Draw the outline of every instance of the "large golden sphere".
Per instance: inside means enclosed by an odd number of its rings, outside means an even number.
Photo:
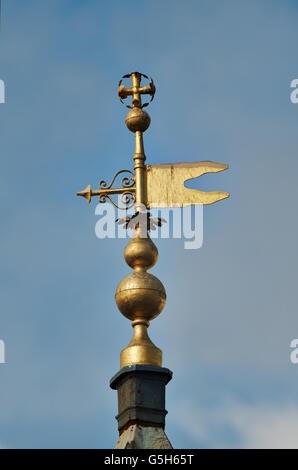
[[[117,305],[120,311],[124,316],[133,321],[137,318],[141,318],[150,321],[159,315],[163,308],[166,300],[166,292],[161,282],[154,276],[144,271],[137,272],[134,272],[126,276],[119,284],[116,291],[115,297]]]
[[[130,267],[134,269],[139,267],[146,270],[154,266],[157,261],[158,257],[158,252],[157,248],[150,238],[142,238],[138,236],[134,236],[129,242],[125,248],[124,253],[124,257],[126,262]]]
[[[148,128],[150,124],[151,120],[149,115],[143,109],[137,108],[133,108],[127,115],[125,121],[125,122],[127,126],[130,131],[135,133],[137,131],[145,132]]]

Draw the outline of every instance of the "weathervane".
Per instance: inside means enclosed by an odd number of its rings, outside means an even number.
[[[90,185],[76,194],[86,198],[89,203],[93,196],[98,196],[100,204],[106,202],[107,198],[118,208],[125,209],[135,206],[135,215],[117,220],[128,228],[132,226],[134,233],[124,251],[125,261],[134,271],[123,279],[117,287],[115,297],[118,308],[123,315],[132,321],[134,332],[133,339],[120,355],[120,370],[111,381],[111,387],[118,390],[119,405],[118,424],[120,435],[117,447],[121,448],[130,446],[123,443],[125,432],[129,426],[135,426],[138,422],[143,430],[151,426],[163,429],[165,420],[164,398],[165,386],[172,376],[171,370],[162,368],[162,351],[151,342],[147,330],[150,321],[159,315],[163,308],[166,300],[166,293],[161,281],[147,272],[158,260],[158,251],[148,234],[149,230],[162,224],[163,219],[151,219],[146,209],[168,207],[181,207],[197,204],[211,204],[228,197],[228,193],[219,191],[205,192],[194,189],[189,189],[184,186],[185,181],[198,177],[206,173],[217,172],[227,169],[228,165],[208,161],[188,163],[145,165],[146,156],[144,151],[143,134],[150,125],[150,117],[144,109],[149,103],[142,104],[141,95],[149,95],[153,101],[155,93],[154,81],[146,75],[135,72],[123,76],[119,83],[118,94],[121,102],[130,96],[132,97],[132,104],[125,120],[128,129],[135,134],[134,172],[127,170],[121,170],[117,172],[109,185],[104,181],[100,181],[98,189],[92,190]],[[138,377],[143,403],[138,402],[136,381],[134,399],[128,400],[125,390],[131,390],[131,380]],[[113,188],[113,184],[119,175],[125,173],[130,175],[121,178],[121,187]],[[156,389],[146,398],[146,390],[159,382],[158,394]],[[160,436],[159,446],[171,447],[165,436]],[[134,444],[138,447],[152,446],[152,441],[146,444],[143,437],[142,443],[136,444],[137,439],[134,434]],[[122,79],[131,78],[132,88],[126,88],[122,83]],[[121,195],[120,200],[123,206],[118,206],[111,197],[116,194]],[[152,403],[152,393],[160,397],[160,404]],[[148,86],[141,86],[142,77],[150,81]],[[150,375],[152,381],[147,381]],[[147,221],[144,225],[141,220]]]

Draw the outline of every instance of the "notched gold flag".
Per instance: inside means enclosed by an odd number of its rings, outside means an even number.
[[[206,173],[212,173],[222,171],[228,168],[228,165],[209,161],[203,161],[201,162],[185,162],[169,164],[146,165],[147,189],[147,208],[176,207],[182,207],[197,204],[211,204],[223,199],[229,197],[229,193],[221,191],[206,192],[195,189],[185,188],[184,183],[191,179],[196,178]]]

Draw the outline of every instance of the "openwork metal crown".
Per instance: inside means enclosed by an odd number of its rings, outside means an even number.
[[[124,105],[123,99],[125,99],[129,96],[133,96],[133,106],[127,105],[125,106],[130,109],[134,107],[140,107],[141,109],[148,106],[152,100],[153,101],[156,90],[154,83],[152,78],[144,74],[137,72],[132,73],[124,75],[119,82],[118,87],[118,95],[120,100]],[[143,77],[148,80],[150,80],[149,86],[134,86],[130,88],[126,88],[122,83],[123,79],[132,77],[133,76],[138,76],[139,78]],[[140,95],[143,94],[147,94],[151,95],[151,100],[143,104],[140,104],[140,99],[135,95]]]

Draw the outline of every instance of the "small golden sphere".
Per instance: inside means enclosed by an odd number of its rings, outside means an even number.
[[[134,236],[129,242],[125,248],[124,253],[124,257],[126,262],[130,267],[134,269],[139,267],[146,270],[154,266],[157,261],[158,257],[158,251],[155,245],[149,237],[145,238],[141,238],[138,236]]]
[[[145,132],[148,128],[150,124],[151,120],[150,117],[147,112],[146,113],[143,109],[137,108],[133,108],[127,115],[125,121],[125,122],[127,126],[130,131],[135,133],[137,131]]]
[[[159,315],[163,308],[166,300],[166,292],[161,282],[154,276],[144,271],[140,271],[138,272],[134,272],[126,276],[119,284],[116,291],[115,297],[118,308],[123,315],[132,321],[139,318],[149,321],[153,319]]]

